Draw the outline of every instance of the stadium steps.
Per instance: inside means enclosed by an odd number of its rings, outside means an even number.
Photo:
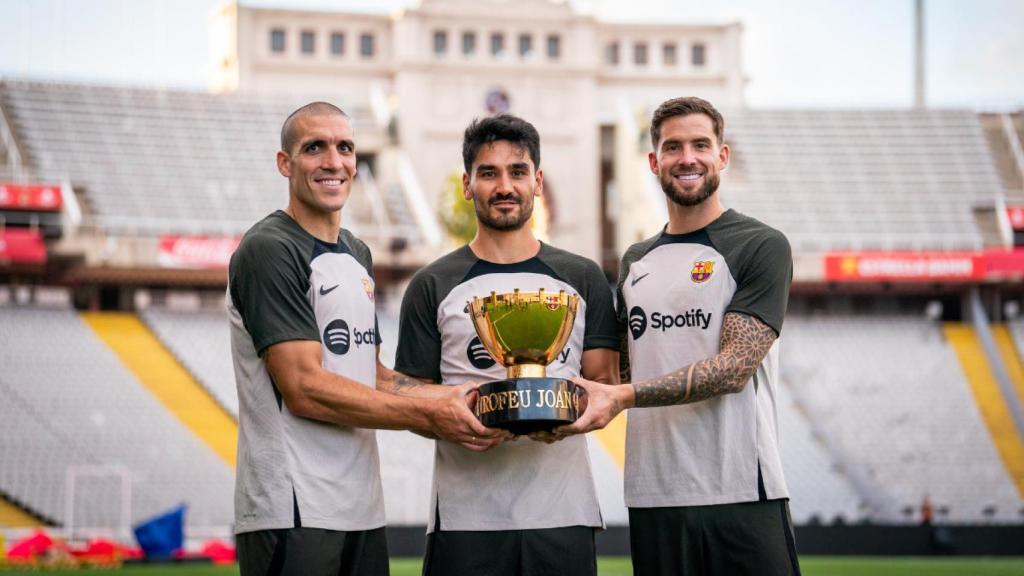
[[[983,246],[988,247],[1002,248],[1004,245],[1002,235],[999,229],[999,215],[994,207],[975,207],[973,210],[973,216],[975,225],[982,239]]]
[[[991,152],[991,156],[1007,194],[1007,199],[1012,202],[1019,202],[1024,201],[1024,181],[1016,166],[1010,144],[1004,131],[1002,123],[1001,114],[980,114],[979,119],[984,130],[985,136]]]
[[[82,313],[83,320],[137,378],[159,401],[216,454],[234,470],[236,462],[237,425],[232,417],[188,372],[136,315],[129,313],[101,312]]]
[[[1024,363],[1021,358],[1010,331],[1005,324],[993,324],[992,327],[995,340],[1003,361],[1014,387],[1018,403],[1024,406]]]
[[[944,330],[947,340],[954,349],[976,403],[999,455],[1017,490],[1019,496],[1024,500],[1024,443],[1018,433],[987,359],[981,342],[974,328],[968,325],[959,323],[945,323]],[[1019,360],[1006,368],[1012,373],[1017,369],[1017,375],[1021,376]],[[1002,350],[1003,344],[998,347]]]
[[[0,527],[9,528],[38,528],[47,524],[31,513],[8,499],[4,494],[0,493]]]

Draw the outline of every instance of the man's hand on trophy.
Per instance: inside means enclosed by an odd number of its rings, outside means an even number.
[[[508,431],[484,426],[473,412],[477,396],[478,383],[468,382],[461,385],[450,387],[450,391],[440,399],[441,405],[434,413],[433,419],[434,429],[440,438],[460,445],[469,450],[476,451],[485,451],[498,445],[512,435]]]
[[[580,415],[574,423],[556,428],[551,432],[560,439],[570,435],[584,433],[603,428],[619,413],[633,404],[635,395],[632,385],[608,385],[578,377],[570,378],[583,392],[580,398]]]

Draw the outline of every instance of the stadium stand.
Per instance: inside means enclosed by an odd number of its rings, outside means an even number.
[[[972,213],[977,208],[989,209],[1007,189],[1000,178],[982,120],[969,111],[939,110],[868,111],[746,110],[730,112],[726,138],[733,145],[735,161],[728,174],[729,205],[774,224],[786,233],[797,252],[878,249],[946,250],[980,248],[987,242]],[[277,146],[264,135],[277,133],[281,118],[302,101],[279,96],[215,95],[191,92],[102,87],[8,80],[0,83],[0,104],[27,156],[26,162],[41,178],[68,180],[83,193],[98,225],[106,231],[130,233],[238,234],[281,203],[282,180],[271,161]],[[411,243],[418,238],[416,221],[398,182],[375,182],[372,173],[357,180],[365,193],[354,193],[345,218],[363,236],[385,235],[388,242],[396,230]],[[351,110],[356,129],[380,137],[369,110]]]
[[[96,478],[95,470],[111,472],[115,484],[122,475],[130,479],[130,522],[137,522],[185,501],[189,506],[187,520],[190,528],[223,528],[231,525],[233,474],[227,466],[176,421],[164,407],[148,394],[72,310],[60,309],[0,307],[0,338],[5,343],[0,353],[4,370],[0,383],[4,400],[0,405],[0,419],[4,424],[0,489],[45,518],[66,526],[71,512],[75,527],[122,530],[120,497],[124,494],[108,479]],[[66,483],[75,468],[91,472],[84,476],[71,508],[66,500]]]
[[[987,142],[991,151],[991,158],[997,169],[1003,184],[1007,201],[1017,204],[1024,203],[1024,177],[1017,165],[1014,150],[1015,146],[1010,138],[1016,138],[1018,143],[1024,140],[1020,130],[1022,114],[1007,114],[985,113],[979,115],[979,119],[984,129]]]
[[[238,414],[238,403],[233,370],[231,363],[230,336],[227,317],[223,312],[203,311],[184,312],[157,308],[151,308],[139,313],[147,325],[160,340],[219,403],[229,413],[237,420]]]
[[[196,92],[73,85],[20,81],[0,81],[0,105],[25,153],[25,162],[40,178],[71,182],[76,190],[83,192],[96,225],[107,232],[131,234],[205,234],[238,235],[268,213],[283,206],[286,182],[275,169],[274,159],[279,144],[267,134],[278,134],[283,117],[312,98],[232,95],[218,96]],[[364,237],[374,238],[385,227],[385,241],[390,240],[393,225],[413,243],[418,229],[402,194],[383,194],[362,184],[363,177],[357,183],[365,193],[354,192],[346,209],[346,223]],[[367,109],[348,110],[357,131],[372,153],[374,136],[381,137]]]
[[[732,143],[736,163],[728,172],[729,205],[772,224],[787,234],[795,253],[840,250],[931,250],[976,249],[984,245],[983,233],[973,219],[975,207],[990,207],[1004,190],[992,160],[984,132],[976,114],[966,111],[936,110],[872,111],[797,110],[787,111],[745,110],[727,114],[726,140]]]
[[[930,497],[943,521],[969,523],[1020,523],[1021,500],[990,439],[957,360],[939,325],[921,317],[831,315],[790,317],[786,321],[786,338],[781,365],[783,382],[802,400],[809,418],[832,433],[836,444],[830,448],[834,458],[849,470],[856,468],[864,470],[862,493],[876,521],[911,522],[925,494]]]
[[[830,455],[820,435],[816,434],[806,412],[795,400],[789,385],[784,384],[780,389],[777,401],[780,453],[791,497],[791,516],[796,523],[856,523],[867,519],[869,511],[864,500],[844,472],[839,461]]]
[[[1017,318],[1006,323],[1006,325],[1010,332],[1021,356],[1024,357],[1024,318]]]

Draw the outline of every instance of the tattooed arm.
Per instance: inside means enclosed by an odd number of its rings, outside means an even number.
[[[727,313],[723,318],[720,340],[720,351],[717,355],[694,363],[679,370],[654,379],[634,384],[636,407],[664,406],[697,402],[723,395],[741,392],[777,338],[773,329],[755,317],[740,313]]]
[[[472,412],[472,407],[475,403],[476,383],[467,383],[456,387],[439,385],[430,380],[411,377],[386,367],[378,359],[376,387],[378,391],[384,392],[413,399],[442,399],[456,395],[459,401],[449,407],[451,417],[459,420],[462,426],[471,430],[469,439],[461,438],[455,441],[468,449],[479,451],[490,449],[502,442],[508,435],[505,431],[483,427]],[[452,439],[453,434],[445,430],[409,429],[413,432],[430,439]]]
[[[439,397],[444,395],[445,389],[430,380],[411,377],[386,367],[378,359],[377,366],[377,377],[376,386],[377,390],[401,396],[418,397]]]
[[[587,410],[574,424],[558,429],[559,434],[581,433],[604,427],[622,410],[632,407],[650,407],[692,403],[742,391],[777,338],[773,329],[755,317],[740,313],[727,313],[723,318],[718,354],[696,362],[660,377],[626,386],[603,386],[581,379],[575,381],[587,391]]]

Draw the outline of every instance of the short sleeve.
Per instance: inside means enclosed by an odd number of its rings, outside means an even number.
[[[585,295],[586,301],[586,319],[583,346],[584,351],[596,348],[608,348],[616,350],[619,348],[612,291],[604,275],[595,263],[588,261],[585,271],[587,291]]]
[[[307,294],[309,286],[309,272],[298,257],[281,241],[270,237],[254,236],[246,239],[232,257],[229,269],[229,285],[232,301],[253,341],[256,351],[261,355],[269,346],[283,341],[296,340],[308,340],[319,341],[320,337],[312,307]]]
[[[441,360],[441,337],[437,325],[437,309],[438,305],[436,292],[430,284],[428,276],[421,272],[413,277],[403,297],[400,314],[399,334],[396,353],[395,370],[412,377],[429,379],[435,382],[441,382],[440,364]]]
[[[748,245],[749,255],[743,262],[737,278],[737,289],[725,312],[739,312],[756,317],[780,334],[787,306],[793,271],[793,263],[789,242],[780,232],[772,230],[752,246]]]

